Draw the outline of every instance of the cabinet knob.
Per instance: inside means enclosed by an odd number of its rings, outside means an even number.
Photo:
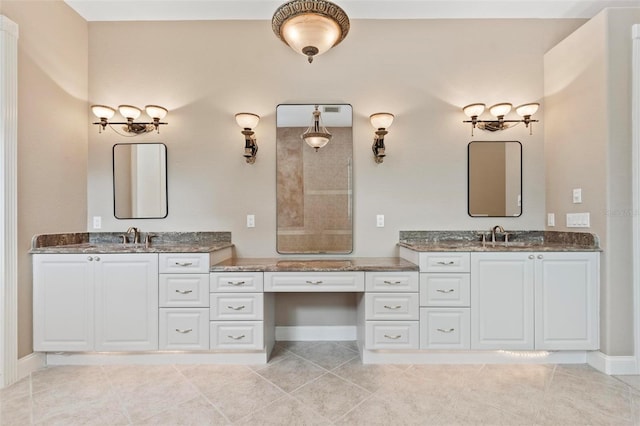
[[[539,259],[543,259],[543,255],[540,254],[536,257]]]
[[[87,259],[89,261],[93,261],[93,257],[92,256],[88,256]]]
[[[533,255],[529,255],[528,257],[529,259],[533,259],[536,257]]]
[[[100,257],[97,256],[93,259],[96,261],[100,261]]]

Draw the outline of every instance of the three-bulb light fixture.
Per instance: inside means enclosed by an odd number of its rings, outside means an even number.
[[[255,132],[253,130],[258,124],[260,118],[258,115],[251,113],[243,112],[235,115],[236,122],[239,127],[243,129],[241,133],[245,136],[245,141],[244,156],[247,163],[251,164],[255,163],[258,150],[257,142],[254,136]]]
[[[475,103],[463,107],[463,112],[471,119],[462,121],[465,123],[471,123],[472,127],[471,135],[473,136],[473,131],[476,127],[480,129],[493,132],[500,130],[504,130],[520,123],[524,123],[529,129],[532,135],[532,127],[531,123],[540,121],[531,118],[537,111],[539,107],[540,103],[529,103],[515,107],[516,113],[523,118],[517,120],[509,119],[504,118],[513,108],[512,104],[508,103],[501,103],[493,105],[489,109],[490,114],[497,118],[493,120],[479,120],[478,117],[485,111],[486,105],[482,103]]]
[[[99,126],[99,134],[108,126],[112,128],[115,132],[124,136],[135,136],[153,131],[159,132],[159,126],[168,124],[160,121],[169,113],[166,108],[156,105],[146,105],[145,111],[152,121],[146,122],[135,122],[140,116],[143,110],[131,105],[121,105],[117,108],[120,115],[126,119],[126,121],[114,122],[109,121],[116,113],[116,109],[103,105],[92,105],[91,109],[93,113],[100,121],[92,123]],[[122,130],[129,134],[125,135],[118,132],[112,125],[123,125]]]
[[[281,40],[295,51],[307,57],[309,63],[312,63],[315,56],[322,54],[341,42],[349,32],[350,24],[348,16],[338,5],[326,0],[292,0],[281,5],[275,12],[272,18],[272,30]]]
[[[382,163],[386,155],[384,142],[384,138],[388,133],[387,129],[390,127],[394,119],[394,115],[390,113],[375,113],[370,116],[370,121],[373,127],[376,129],[372,148],[375,162],[379,164]]]

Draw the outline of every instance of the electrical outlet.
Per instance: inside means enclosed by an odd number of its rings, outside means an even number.
[[[101,229],[101,216],[94,216],[93,219],[93,229]]]
[[[254,228],[255,226],[255,215],[251,214],[248,214],[246,218],[246,224],[247,228]]]
[[[574,189],[573,190],[573,203],[576,204],[582,203],[582,192],[581,188],[576,188]]]
[[[384,221],[385,223],[384,215],[380,214],[379,213],[376,217],[376,226],[379,227],[384,227],[385,225]]]
[[[547,226],[551,227],[555,226],[555,214],[553,213],[548,213],[547,218]]]

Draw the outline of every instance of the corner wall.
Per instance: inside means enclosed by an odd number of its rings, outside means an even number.
[[[546,205],[547,212],[556,214],[556,227],[551,230],[566,230],[565,213],[591,212],[591,228],[586,230],[598,234],[603,251],[601,269],[601,351],[608,355],[632,355],[634,351],[631,218],[632,213],[631,112],[631,71],[632,49],[631,26],[640,22],[640,8],[616,8],[603,11],[548,52],[544,57],[545,75],[545,124]],[[582,188],[583,203],[572,204],[572,188]]]
[[[22,357],[32,353],[32,287],[31,258],[28,252],[33,234],[86,230],[87,204],[87,128],[86,124],[88,87],[88,23],[61,1],[40,1],[2,0],[2,13],[19,25],[20,36],[18,44],[18,284],[18,356]]]

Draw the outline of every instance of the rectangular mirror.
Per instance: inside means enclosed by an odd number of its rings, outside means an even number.
[[[168,215],[167,188],[167,167],[166,146],[161,143],[131,143],[113,145],[113,166],[114,212],[115,217],[119,219],[141,219],[164,218]]]
[[[352,107],[346,104],[332,105],[318,105],[320,123],[333,136],[328,144],[315,150],[300,137],[312,125],[315,105],[305,105],[279,105],[277,109],[276,142],[277,176],[277,252],[283,254],[319,254],[323,253],[340,254],[351,253],[353,248],[352,193],[352,156],[353,152],[352,121]]]
[[[522,144],[517,141],[474,141],[468,144],[468,214],[473,217],[513,217],[522,215]]]

